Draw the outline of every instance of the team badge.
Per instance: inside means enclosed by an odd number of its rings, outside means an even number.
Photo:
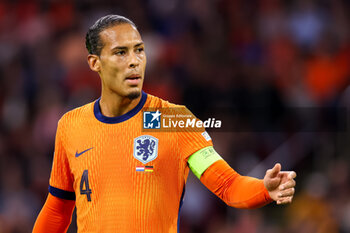
[[[143,135],[134,139],[134,149],[133,156],[138,160],[144,164],[145,164],[157,158],[158,152],[158,139],[152,136],[148,135]]]

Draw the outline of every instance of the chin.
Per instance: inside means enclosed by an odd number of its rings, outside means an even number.
[[[128,93],[126,97],[130,99],[130,100],[137,99],[139,96],[140,98],[141,92],[142,91],[133,91],[129,93],[129,95]]]

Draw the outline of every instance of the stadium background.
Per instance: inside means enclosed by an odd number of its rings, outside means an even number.
[[[0,233],[30,232],[36,217],[46,198],[57,122],[64,112],[95,99],[100,95],[99,77],[88,68],[84,41],[86,29],[100,16],[110,13],[122,14],[130,18],[137,24],[145,42],[148,59],[145,84],[146,91],[174,102],[187,105],[196,115],[217,114],[221,107],[235,112],[240,117],[222,119],[237,125],[244,125],[243,130],[225,130],[211,133],[216,150],[239,172],[262,177],[265,169],[272,166],[275,161],[281,162],[284,169],[298,172],[296,193],[293,205],[283,206],[270,205],[259,210],[240,210],[229,208],[212,194],[207,191],[193,175],[189,176],[184,205],[181,214],[181,232],[222,233],[278,233],[282,232],[315,233],[350,232],[349,136],[346,125],[334,131],[325,120],[310,130],[290,127],[294,118],[287,114],[270,115],[271,111],[275,113],[290,108],[311,110],[312,120],[324,116],[323,108],[342,111],[347,114],[346,108],[350,103],[350,95],[348,88],[350,72],[349,1],[331,0],[305,0],[301,1],[265,0],[144,0],[113,1],[71,0],[27,0],[19,1],[1,0],[0,6]],[[262,121],[264,129],[255,126],[261,124],[259,114],[253,113],[256,108],[263,109],[268,118]],[[74,220],[68,232],[75,232]],[[301,114],[302,119],[309,119],[310,114]],[[321,109],[321,114],[314,113],[312,109]]]

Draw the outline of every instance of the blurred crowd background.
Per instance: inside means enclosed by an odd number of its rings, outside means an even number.
[[[347,117],[347,109],[350,104],[350,92],[348,88],[350,73],[350,2],[346,0],[302,0],[298,1],[280,0],[98,0],[0,0],[0,233],[30,232],[47,195],[57,121],[67,111],[96,99],[100,94],[100,81],[97,74],[89,70],[86,60],[85,35],[88,28],[101,16],[112,13],[124,15],[135,22],[145,42],[148,59],[144,89],[149,93],[179,104],[184,104],[197,116],[207,115],[220,116],[220,109],[232,110],[236,116],[232,118],[228,115],[222,116],[223,124],[244,125],[244,130],[226,130],[210,132],[216,149],[238,172],[262,178],[265,170],[280,161],[284,170],[294,170],[298,173],[296,193],[293,204],[285,206],[270,205],[258,210],[241,210],[230,208],[212,194],[191,174],[188,181],[181,217],[181,233],[321,233],[350,232],[350,165],[349,134],[346,120],[338,127],[328,128],[334,119],[317,123],[317,127],[305,130],[301,127],[293,127],[294,117],[299,117],[307,126],[330,112],[343,112]],[[305,109],[308,113],[297,111],[292,115],[285,109]],[[74,216],[69,232],[77,232]],[[254,127],[262,121],[264,129]],[[262,109],[264,114],[257,113],[256,109]]]

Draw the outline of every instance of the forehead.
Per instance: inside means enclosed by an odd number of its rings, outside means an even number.
[[[132,46],[141,42],[142,42],[141,36],[136,28],[129,24],[125,23],[125,24],[116,25],[108,28],[100,32],[100,37],[104,45],[104,47],[109,48],[113,48],[117,46]]]

